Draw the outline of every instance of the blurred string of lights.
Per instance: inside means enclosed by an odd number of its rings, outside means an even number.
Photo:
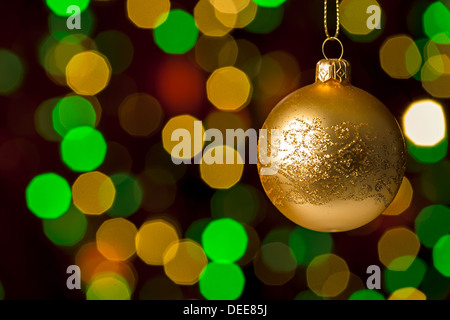
[[[126,14],[134,27],[151,30],[155,44],[167,55],[154,74],[155,92],[136,92],[136,84],[124,73],[134,60],[134,44],[123,31],[109,30],[94,34],[96,17],[89,0],[68,1],[44,0],[49,9],[48,35],[43,38],[37,51],[39,63],[51,81],[72,91],[65,96],[49,97],[35,111],[35,129],[44,140],[60,143],[61,161],[79,176],[71,183],[58,173],[49,172],[37,175],[28,184],[25,194],[28,209],[41,220],[44,235],[57,246],[76,248],[75,263],[81,266],[86,299],[187,299],[180,287],[198,285],[201,296],[207,299],[237,299],[242,295],[246,282],[245,270],[252,269],[259,281],[268,286],[279,286],[294,280],[298,270],[305,273],[308,289],[290,298],[298,299],[403,300],[407,299],[446,298],[450,291],[450,193],[450,163],[446,159],[448,144],[445,104],[450,95],[450,7],[447,1],[436,1],[430,4],[416,1],[411,4],[409,16],[422,22],[419,32],[410,27],[412,35],[400,34],[387,38],[379,49],[380,66],[393,79],[420,81],[429,98],[405,106],[402,123],[410,157],[408,170],[414,180],[405,179],[396,198],[384,214],[396,218],[415,213],[414,231],[406,227],[383,228],[378,241],[377,254],[384,269],[383,292],[364,289],[363,280],[350,271],[351,267],[337,252],[332,235],[294,227],[275,227],[262,238],[255,229],[266,215],[267,203],[259,190],[240,181],[245,167],[241,164],[206,164],[205,157],[231,150],[236,158],[241,157],[234,146],[225,145],[208,149],[204,143],[193,144],[189,154],[179,154],[179,159],[192,159],[205,149],[198,175],[206,185],[216,190],[210,201],[211,218],[198,218],[185,230],[181,230],[178,222],[165,214],[175,202],[178,183],[187,170],[184,165],[174,166],[169,157],[177,142],[170,141],[173,130],[183,128],[194,134],[195,120],[203,120],[201,134],[209,129],[252,128],[249,106],[264,115],[278,99],[299,86],[301,71],[295,57],[284,51],[263,52],[247,38],[235,39],[233,31],[239,29],[255,34],[268,34],[281,25],[289,0],[235,0],[229,1],[199,0],[191,12],[179,9],[169,0],[127,0]],[[104,136],[97,128],[103,113],[116,116],[124,134],[135,138],[150,137],[161,131],[162,143],[150,147],[146,159],[146,170],[138,174],[130,173],[133,160],[127,147]],[[380,4],[374,0],[342,0],[341,5],[341,21],[345,34],[354,41],[371,42],[380,36],[386,21],[383,12],[380,29],[369,30],[366,26],[366,7]],[[0,49],[0,96],[13,96],[23,83],[28,67],[14,50]],[[133,260],[138,258],[147,265],[163,267],[164,275],[151,278],[136,292],[138,277]],[[67,30],[67,6],[75,3],[81,8],[82,30]],[[20,155],[24,146],[18,140],[0,144],[0,152]],[[96,214],[104,217],[94,239],[85,238],[89,225]],[[126,92],[115,109],[101,93],[108,90],[114,99],[121,89]],[[417,192],[432,204],[422,208],[409,207]],[[204,119],[196,118],[203,99],[209,100],[211,111]],[[138,227],[127,218],[140,214],[143,210],[151,216]],[[424,247],[432,253],[432,261],[426,261],[419,257],[419,250]],[[0,300],[6,295],[0,282]],[[436,291],[432,291],[437,282],[444,285]],[[164,292],[155,292],[154,287],[165,288]]]

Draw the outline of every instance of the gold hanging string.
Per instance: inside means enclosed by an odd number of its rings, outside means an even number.
[[[336,0],[336,31],[334,36],[332,37],[329,35],[327,21],[327,0],[324,0],[324,25],[325,33],[327,37],[327,39],[330,38],[337,38],[339,33],[340,21],[340,15],[339,4],[339,0]]]
[[[336,0],[336,31],[334,36],[330,36],[328,31],[327,18],[327,0],[324,0],[324,25],[325,33],[327,38],[325,40],[322,45],[322,52],[325,59],[327,60],[330,59],[326,56],[325,51],[325,45],[329,40],[336,41],[340,44],[341,48],[341,54],[338,60],[341,60],[344,52],[343,44],[341,42],[337,37],[338,37],[340,25],[340,17],[339,0]]]

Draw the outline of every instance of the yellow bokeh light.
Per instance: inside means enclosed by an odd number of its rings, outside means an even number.
[[[343,0],[340,4],[340,21],[342,26],[350,33],[356,35],[366,35],[373,31],[372,29],[368,28],[367,23],[369,16],[367,12],[368,8],[373,5],[378,6],[381,11],[381,7],[377,1],[373,0]]]
[[[232,14],[236,14],[240,12],[246,8],[249,4],[251,0],[229,0],[225,1],[221,0],[209,0],[209,1],[213,6],[215,9],[223,13]]]
[[[111,76],[112,69],[107,58],[98,52],[94,51],[86,51],[73,56],[67,65],[66,70],[66,81],[70,88],[76,93],[80,95],[95,95],[102,91],[109,83]]]
[[[261,54],[259,48],[253,43],[245,39],[239,39],[236,41],[238,48],[238,56],[236,62],[234,66],[240,69],[245,71],[245,72],[249,78],[254,79],[258,75],[260,71],[261,60]]]
[[[274,270],[273,266],[271,267],[266,263],[267,257],[267,244],[265,244],[257,251],[253,259],[254,273],[259,280],[266,285],[277,286],[283,285],[292,280],[295,275],[297,268],[287,268],[284,270]],[[276,244],[279,249],[281,244],[287,246],[286,244],[273,242],[268,244],[269,246],[269,250],[272,251],[273,247],[269,245]],[[278,261],[272,261],[272,265],[276,265]],[[280,263],[277,267],[281,267],[284,264]],[[266,260],[263,256],[266,255]],[[264,250],[266,253],[264,254]]]
[[[438,98],[450,98],[450,59],[447,54],[441,54],[439,53],[429,57],[422,68],[421,73],[422,87],[432,96]]]
[[[260,250],[263,262],[270,269],[275,272],[284,273],[290,273],[296,270],[298,265],[296,260],[290,248],[287,244],[280,242],[270,242],[263,245]]]
[[[426,300],[426,296],[424,293],[417,289],[412,287],[405,287],[407,288],[402,288],[397,290],[392,293],[388,300]]]
[[[445,99],[450,98],[450,76],[449,74],[446,74],[442,75],[437,79],[433,81],[428,81],[430,82],[423,81],[422,84],[423,88],[432,96],[437,98],[441,98]]]
[[[116,192],[113,182],[109,177],[98,171],[90,172],[80,175],[74,183],[72,187],[72,192],[73,202],[79,210],[86,214],[98,215],[108,210],[112,205],[114,201]]]
[[[444,111],[441,105],[432,100],[424,100],[413,103],[407,110],[403,118],[403,124],[405,135],[415,144],[421,146],[434,146],[445,138],[446,132],[446,121]]]
[[[96,271],[100,264],[107,261],[103,255],[98,251],[97,247],[96,242],[90,242],[83,245],[78,251],[75,257],[75,264],[79,266],[82,271],[81,274],[81,280],[85,283],[89,282],[96,273]]]
[[[345,290],[348,284],[350,278],[350,274],[346,261],[334,254],[324,254],[314,258],[308,266],[306,271],[308,287],[316,294],[323,297],[335,297]]]
[[[442,56],[438,55],[429,58],[426,60],[421,70],[420,77],[422,82],[422,86],[425,83],[432,83],[436,80],[440,78],[442,75],[442,73],[436,70],[441,67],[440,65],[442,62],[441,57]]]
[[[267,96],[271,96],[279,94],[281,86],[284,80],[284,71],[279,62],[269,56],[266,55],[262,57],[260,71],[257,78],[257,83],[260,90],[263,95]]]
[[[55,107],[59,100],[58,98],[53,98],[44,101],[39,105],[34,114],[35,130],[45,139],[49,141],[60,141],[62,137],[56,132],[53,126],[52,113]]]
[[[118,261],[104,260],[95,268],[94,272],[94,276],[107,273],[114,273],[119,275],[124,278],[127,282],[129,286],[132,291],[136,288],[137,276],[136,271],[133,266],[133,264],[125,261]]]
[[[238,47],[236,41],[231,35],[228,34],[222,37],[211,37],[203,35],[199,38],[195,47],[195,54],[197,63],[206,71],[211,72],[218,68],[233,65],[236,61],[238,54]]]
[[[419,71],[422,63],[422,58],[419,50],[413,39],[409,36],[405,35],[398,35],[388,38],[382,45],[379,53],[381,66],[383,69],[390,77],[398,79],[407,79],[411,77]]]
[[[227,27],[234,28],[243,28],[249,24],[255,19],[258,7],[254,1],[250,1],[244,9],[239,12],[235,13],[227,13],[217,10],[216,10],[215,14],[217,18],[221,23]]]
[[[162,131],[163,148],[174,158],[181,159],[190,159],[192,158],[202,151],[204,142],[203,137],[205,131],[201,121],[194,117],[189,115],[181,115],[172,118],[167,122]],[[179,150],[180,143],[190,147]]]
[[[42,53],[41,62],[51,80],[52,80],[59,85],[67,85],[66,74],[66,67],[68,63],[74,55],[81,53],[87,50],[95,50],[96,48],[95,42],[90,38],[82,34],[74,34],[65,37],[59,41],[53,39],[47,42],[47,45],[42,48]]]
[[[246,231],[248,238],[248,243],[247,248],[243,257],[239,259],[236,263],[242,266],[245,266],[252,262],[255,258],[258,252],[260,253],[261,259],[262,260],[262,256],[260,250],[261,245],[261,241],[257,232],[254,227],[248,224],[243,224],[244,227]],[[264,264],[264,261],[261,263]],[[261,216],[260,219],[262,220]]]
[[[173,225],[167,221],[160,219],[155,219],[144,223],[139,230],[136,237],[136,246],[137,254],[146,264],[153,265],[164,265],[164,256],[168,248],[174,243],[178,242],[179,239],[177,231]]]
[[[275,51],[263,56],[260,63],[259,73],[256,80],[259,89],[259,93],[261,97],[276,96],[283,96],[298,88],[300,77],[300,70],[296,59],[291,55],[283,51]]]
[[[244,72],[234,67],[229,66],[229,67],[220,68],[213,72],[207,82],[207,92],[208,98],[212,104],[221,110],[228,111],[238,111],[247,105],[250,100],[252,91],[252,87],[248,77]]]
[[[86,292],[87,300],[130,300],[131,296],[131,291],[128,284],[124,278],[117,274],[112,272],[103,273],[94,277],[88,285]]]
[[[422,72],[422,81],[431,81],[436,80],[439,76],[444,75],[450,75],[450,65],[449,50],[447,45],[439,45],[432,40],[429,40],[425,45],[424,49],[426,61],[425,62],[426,67],[425,70],[427,72]]]
[[[62,39],[54,48],[54,58],[55,66],[57,67],[61,74],[65,74],[66,67],[71,58],[75,55],[85,51],[85,47],[82,42],[82,38],[71,35]]]
[[[426,43],[423,50],[424,52],[424,58],[428,59],[433,57],[434,56],[440,56],[441,54],[441,49],[446,48],[442,46],[438,46],[438,44],[432,40],[430,40],[426,42]],[[443,52],[446,50],[442,50]]]
[[[206,128],[212,128],[217,129],[221,131],[223,136],[226,137],[226,130],[231,129],[235,130],[240,129],[246,130],[249,128],[249,124],[241,113],[232,113],[218,110],[214,110],[208,114],[205,120],[205,124]],[[235,141],[230,142],[230,146],[234,145]],[[246,143],[243,140],[242,143]]]
[[[416,234],[410,230],[404,227],[397,227],[399,228],[394,228],[387,231],[383,234],[378,243],[378,253],[380,261],[388,268],[395,271],[405,271],[411,265],[418,253],[420,248],[420,242]],[[400,257],[407,257],[403,259],[396,259]],[[397,263],[392,263],[395,259]]]
[[[224,145],[226,146],[218,146],[211,148],[205,150],[200,166],[200,171],[201,177],[211,188],[220,189],[228,189],[237,183],[241,178],[244,167],[243,160],[239,153],[234,148]]]
[[[132,136],[142,137],[149,136],[159,128],[163,117],[162,109],[158,101],[153,97],[147,94],[141,93],[136,93],[127,97],[120,106],[118,112],[120,124],[125,131]]]
[[[185,239],[178,242],[173,242],[167,250],[164,256],[164,270],[167,276],[175,283],[181,285],[192,285],[198,282],[201,274],[208,262],[208,260],[201,246],[196,242],[189,239]]]
[[[366,285],[365,280],[365,278],[363,283],[363,281],[359,276],[351,272],[350,273],[349,280],[346,289],[339,294],[339,295],[333,298],[336,300],[345,300],[349,299],[350,296],[357,291],[367,289]],[[333,278],[336,277],[340,277],[339,273],[334,275],[331,279],[330,284],[333,284]],[[327,288],[328,284],[324,284],[325,288]]]
[[[394,199],[388,207],[382,214],[385,215],[390,215],[392,216],[399,215],[408,209],[411,203],[413,196],[413,189],[411,184],[407,177],[403,177],[402,183],[397,194]]]
[[[440,75],[445,74],[449,74],[450,62],[450,58],[445,54],[437,54],[439,55],[434,55],[428,58],[428,62],[431,68],[433,68],[436,73]]]
[[[171,5],[169,0],[127,0],[127,10],[129,19],[137,26],[141,28],[155,28],[162,24],[167,18],[170,10]]]
[[[100,253],[108,259],[114,261],[123,261],[132,257],[136,251],[135,242],[135,238],[137,233],[137,229],[133,223],[123,218],[114,218],[106,221],[101,225],[97,232],[96,237],[97,248]]]
[[[230,32],[232,28],[226,26],[218,20],[215,14],[216,9],[212,5],[208,0],[200,0],[197,4],[194,9],[194,16],[197,26],[201,32],[205,35],[215,37],[221,37],[225,35]]]

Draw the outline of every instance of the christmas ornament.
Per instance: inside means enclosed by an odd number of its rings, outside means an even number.
[[[350,63],[342,58],[344,48],[337,37],[339,30],[339,8],[337,0],[337,29],[334,37],[329,36],[326,24],[326,12],[327,4],[325,0],[325,32],[327,37],[323,44],[322,49],[325,58],[317,63],[315,83],[297,90],[286,97],[274,107],[264,123],[258,142],[258,171],[264,190],[274,205],[288,218],[299,225],[316,231],[329,232],[347,231],[367,224],[383,212],[394,198],[401,184],[405,168],[405,143],[400,127],[388,109],[376,98],[367,92],[353,86],[350,82]],[[341,56],[337,59],[326,58],[324,47],[328,41],[337,41],[341,46]],[[270,156],[270,163],[260,160],[264,157]]]

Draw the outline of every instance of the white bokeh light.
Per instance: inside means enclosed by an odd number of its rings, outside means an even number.
[[[442,106],[433,100],[421,100],[410,105],[403,118],[403,124],[405,135],[415,144],[421,146],[434,146],[446,137],[446,121],[444,112]]]

